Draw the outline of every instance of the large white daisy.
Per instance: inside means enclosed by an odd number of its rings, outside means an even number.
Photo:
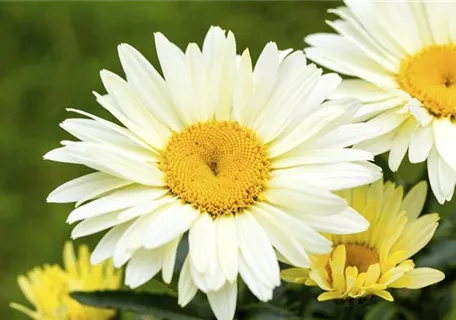
[[[234,35],[212,27],[206,36],[202,50],[191,42],[184,53],[160,33],[155,33],[157,51],[164,79],[138,51],[126,44],[119,45],[119,56],[128,81],[108,71],[100,72],[108,95],[95,94],[98,102],[121,122],[122,126],[78,110],[72,110],[90,119],[66,119],[61,126],[81,141],[63,141],[63,146],[48,153],[45,159],[85,165],[98,171],[65,183],[50,194],[48,202],[76,202],[76,209],[69,214],[68,223],[80,222],[73,230],[72,237],[77,238],[110,229],[97,246],[92,256],[93,264],[112,257],[116,268],[126,263],[126,284],[133,288],[144,284],[161,270],[164,282],[169,283],[173,273],[177,247],[183,235],[189,230],[189,250],[179,278],[179,303],[184,306],[191,301],[198,289],[206,293],[217,319],[233,319],[236,303],[238,273],[256,297],[263,301],[270,299],[274,288],[280,284],[278,258],[297,266],[310,267],[309,253],[320,254],[331,251],[331,242],[317,232],[322,231],[340,234],[358,232],[368,228],[368,222],[332,191],[364,185],[381,177],[380,169],[369,162],[371,153],[347,147],[375,133],[370,124],[351,124],[351,119],[358,107],[356,101],[345,99],[322,103],[341,81],[336,74],[325,75],[313,65],[308,65],[302,52],[279,52],[275,43],[268,43],[253,69],[248,49],[238,58]]]
[[[330,11],[340,16],[340,20],[328,22],[339,34],[314,34],[305,39],[312,47],[305,50],[308,57],[317,63],[340,73],[360,78],[345,80],[333,96],[334,98],[347,97],[358,97],[364,102],[354,119],[358,121],[367,121],[382,128],[377,137],[360,144],[356,147],[379,154],[389,151],[389,166],[394,172],[398,169],[407,151],[411,163],[419,163],[428,160],[427,164],[430,182],[433,192],[440,203],[452,198],[456,181],[456,150],[453,145],[456,138],[456,25],[456,2],[382,1],[345,1],[346,6]]]

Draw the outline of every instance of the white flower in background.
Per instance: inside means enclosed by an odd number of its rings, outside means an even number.
[[[355,117],[355,121],[367,121],[382,128],[378,136],[355,146],[378,155],[390,150],[389,165],[393,172],[397,170],[407,151],[411,163],[419,163],[426,160],[431,187],[440,204],[452,198],[456,181],[456,150],[454,144],[456,134],[456,2],[382,1],[345,1],[347,6],[330,11],[342,18],[328,23],[340,34],[314,34],[305,39],[312,47],[305,50],[308,57],[317,63],[340,73],[356,77],[361,79],[345,80],[332,97],[359,97],[363,104]]]
[[[115,267],[126,264],[126,284],[133,288],[144,284],[161,270],[164,282],[169,283],[173,273],[177,247],[184,233],[189,232],[189,251],[179,278],[179,304],[184,306],[192,300],[198,289],[207,294],[211,306],[218,319],[233,319],[237,295],[237,279],[238,273],[252,292],[262,301],[271,300],[273,290],[280,282],[278,258],[295,266],[310,267],[309,254],[322,254],[331,251],[331,242],[317,231],[343,234],[367,230],[368,222],[332,191],[364,185],[381,177],[380,169],[366,160],[372,160],[371,153],[346,147],[376,133],[369,124],[349,124],[358,107],[353,100],[345,99],[322,103],[341,81],[336,74],[323,75],[314,65],[307,65],[303,52],[295,52],[286,56],[271,42],[264,48],[254,69],[247,49],[238,59],[234,35],[212,27],[206,37],[202,51],[193,43],[183,52],[159,33],[155,34],[156,47],[164,79],[138,51],[126,44],[119,45],[119,53],[127,81],[108,71],[100,72],[108,95],[95,94],[99,103],[119,120],[125,128],[82,111],[72,110],[91,119],[66,119],[61,126],[81,141],[63,141],[63,146],[48,153],[44,158],[56,161],[81,164],[99,171],[68,182],[51,193],[48,202],[76,202],[76,209],[69,214],[68,223],[80,222],[73,230],[72,237],[77,238],[110,229],[97,246],[92,256],[93,264],[112,257]]]

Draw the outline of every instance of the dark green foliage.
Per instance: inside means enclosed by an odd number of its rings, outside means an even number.
[[[181,320],[200,320],[205,319],[199,316],[189,308],[182,309],[177,304],[177,299],[166,295],[133,292],[129,291],[98,291],[94,292],[75,292],[70,295],[83,304],[101,308],[119,309],[133,312],[144,315],[152,315],[158,319]]]

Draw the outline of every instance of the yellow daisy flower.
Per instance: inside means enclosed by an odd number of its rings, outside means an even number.
[[[22,305],[15,303],[11,303],[10,306],[15,309],[24,313],[33,319],[46,320],[72,320],[95,319],[100,320],[113,318],[115,311],[84,306],[70,297],[70,293],[74,291],[88,291],[112,289],[118,289],[121,285],[122,272],[115,269],[110,261],[104,262],[94,266],[90,265],[90,253],[88,247],[84,245],[79,247],[79,257],[76,256],[71,242],[67,242],[64,247],[63,257],[65,269],[58,265],[45,265],[42,267],[37,267],[32,270],[26,275],[20,275],[18,278],[18,283],[22,291],[26,297],[35,308],[34,310]]]
[[[337,299],[358,298],[375,295],[392,302],[394,297],[386,290],[390,288],[400,288],[417,289],[434,284],[444,279],[444,275],[441,271],[430,268],[416,268],[411,257],[425,246],[431,239],[438,225],[439,215],[435,213],[418,217],[423,207],[427,192],[427,185],[425,181],[416,185],[404,198],[402,186],[397,187],[394,183],[379,181],[370,185],[340,192],[341,194],[353,208],[362,214],[370,223],[370,228],[364,232],[348,235],[326,235],[334,243],[333,250],[328,254],[311,256],[312,265],[310,269],[298,268],[291,268],[282,272],[282,277],[285,281],[304,284],[308,286],[317,286],[326,291],[318,297],[319,301]]]

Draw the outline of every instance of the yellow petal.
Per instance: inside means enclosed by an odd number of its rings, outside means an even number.
[[[321,289],[329,291],[330,290],[332,290],[331,286],[321,274],[318,270],[312,270],[309,274],[309,276]]]
[[[426,198],[428,186],[426,181],[421,181],[412,188],[405,197],[402,203],[401,209],[406,210],[408,218],[412,221],[416,219],[420,214],[423,208]]]
[[[30,309],[22,305],[15,303],[10,303],[9,306],[14,309],[23,313],[30,317],[32,319],[40,319],[40,315],[37,312]]]
[[[21,275],[17,278],[18,284],[21,290],[29,302],[33,304],[36,304],[36,298],[34,293],[33,292],[32,287],[29,280],[25,276]]]
[[[373,293],[373,294],[382,298],[386,300],[391,302],[395,300],[394,299],[390,293],[388,291],[384,290],[380,290]]]
[[[281,271],[281,277],[284,281],[294,283],[304,283],[306,279],[307,279],[309,275],[309,271],[308,269],[300,268],[291,268]]]
[[[384,273],[385,272],[396,266],[398,263],[406,258],[406,251],[404,250],[399,250],[401,251],[397,251],[392,254],[390,254],[386,260],[382,265],[382,269]]]
[[[346,258],[346,251],[344,245],[338,245],[334,251],[332,257],[330,261],[331,272],[333,281],[333,287],[336,291],[341,292],[345,292],[345,282],[344,273]]]
[[[90,253],[89,249],[86,245],[83,245],[79,246],[79,254],[78,258],[79,266],[79,270],[78,270],[81,277],[85,277],[88,273],[89,275],[91,265],[90,260]]]
[[[442,281],[445,277],[444,273],[436,269],[430,268],[426,268],[417,268],[409,272],[406,276],[410,278],[410,281],[406,288],[413,289],[417,289],[425,287],[436,283]]]
[[[356,282],[356,286],[361,288],[362,286],[363,288],[367,275],[366,273],[360,273],[357,278]]]
[[[378,263],[376,264],[370,265],[368,269],[366,278],[365,282],[365,286],[369,287],[377,282],[380,276],[380,267]]]
[[[356,281],[358,273],[358,271],[357,267],[350,266],[348,267],[347,267],[345,271],[346,283],[346,291],[348,292],[353,291],[357,291],[356,286]]]
[[[318,284],[314,281],[311,279],[307,279],[304,284],[307,286],[318,286]]]
[[[402,250],[406,251],[407,253],[405,258],[409,258],[422,249],[431,239],[438,225],[439,215],[437,214],[427,214],[415,220],[408,224],[402,235],[394,245],[391,250],[391,252]]]
[[[363,187],[358,187],[353,190],[351,202],[350,206],[354,209],[359,212],[363,211],[363,210],[366,205],[366,196],[367,188]]]
[[[381,277],[378,282],[381,284],[389,285],[404,275],[404,272],[402,268],[396,267],[392,269],[391,269],[381,276]]]
[[[317,298],[319,302],[331,300],[344,298],[342,297],[344,296],[342,293],[338,292],[325,292],[321,294]]]
[[[76,265],[77,261],[74,250],[73,245],[71,241],[67,241],[64,246],[63,257],[64,266],[65,268],[68,272],[76,274]]]

